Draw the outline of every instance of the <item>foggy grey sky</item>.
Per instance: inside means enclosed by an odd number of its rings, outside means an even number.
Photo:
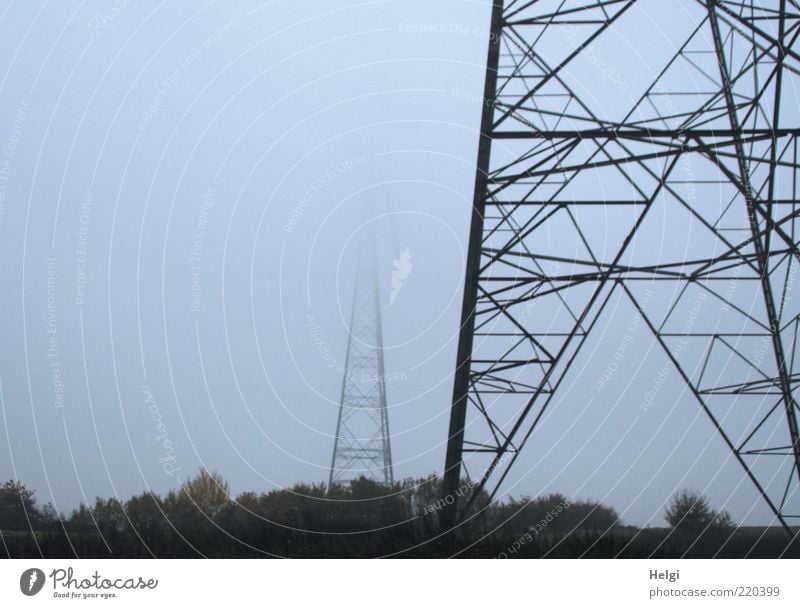
[[[459,320],[489,20],[487,0],[326,1],[322,0],[181,4],[162,2],[5,2],[0,3],[0,152],[8,163],[0,216],[0,252],[4,274],[0,313],[2,405],[0,479],[17,478],[36,490],[38,500],[67,510],[98,495],[126,497],[144,490],[167,491],[204,465],[228,478],[234,493],[328,479],[359,235],[371,231],[378,235],[386,368],[391,427],[396,479],[442,471]],[[598,499],[617,508],[626,523],[663,525],[663,504],[679,487],[699,488],[738,521],[766,523],[772,518],[676,373],[669,378],[644,416],[638,406],[666,361],[643,330],[636,334],[619,369],[599,394],[592,390],[623,337],[632,310],[621,300],[611,302],[607,325],[586,344],[562,394],[504,486],[509,495],[561,492],[569,497]],[[639,83],[656,68],[630,50],[640,43],[668,50],[675,44],[659,23],[644,21],[621,31],[618,45],[594,50],[637,95]],[[388,303],[392,261],[406,247],[413,253],[413,269],[394,302]],[[596,64],[587,58],[573,75],[576,86],[598,91],[597,107],[607,104]],[[692,20],[662,10],[678,40]]]

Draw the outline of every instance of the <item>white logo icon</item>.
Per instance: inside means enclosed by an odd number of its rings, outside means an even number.
[[[395,258],[393,262],[393,267],[391,283],[390,305],[393,303],[402,288],[404,282],[409,276],[413,267],[411,260],[413,255],[409,248],[406,248],[400,252],[399,257]]]
[[[44,572],[37,568],[30,568],[23,572],[20,578],[20,589],[25,596],[32,596],[36,594],[41,590],[45,583]]]

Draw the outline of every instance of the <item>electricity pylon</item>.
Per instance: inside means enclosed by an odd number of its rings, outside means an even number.
[[[340,405],[328,487],[332,488],[334,484],[348,482],[362,476],[375,479],[389,485],[393,484],[393,473],[385,381],[379,289],[375,256],[367,254],[362,246],[359,256]]]
[[[800,84],[800,7],[795,0],[684,0],[669,2],[634,0],[498,0],[493,6],[460,335],[445,470],[443,524],[452,526],[485,489],[492,498],[544,416],[587,338],[597,326],[612,295],[628,300],[718,434],[785,530],[800,522],[800,443],[797,395],[798,298],[793,287],[799,261],[797,217],[800,212],[798,88]],[[464,469],[475,476],[474,492],[459,505],[458,480]],[[664,34],[637,45],[636,31],[656,22]]]

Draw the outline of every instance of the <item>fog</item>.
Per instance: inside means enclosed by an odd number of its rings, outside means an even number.
[[[204,467],[227,478],[234,493],[327,481],[341,387],[359,243],[373,234],[381,307],[395,480],[443,471],[477,148],[490,10],[487,0],[208,2],[200,6],[121,0],[116,2],[4,2],[0,7],[0,145],[3,151],[0,245],[4,276],[0,308],[1,478],[18,478],[63,512],[97,496],[128,497],[149,488],[163,493]],[[625,523],[663,525],[663,505],[679,487],[699,488],[738,521],[767,524],[773,518],[677,374],[667,377],[643,415],[639,406],[667,361],[644,330],[636,331],[611,378],[602,378],[631,320],[631,307],[621,298],[611,302],[604,326],[588,341],[563,390],[503,488],[511,496],[561,492],[569,497],[593,498],[618,509]],[[655,69],[611,48],[596,50],[635,90],[643,74]],[[411,271],[392,297],[392,266],[404,250],[411,254]],[[667,28],[654,26],[647,39],[671,48]]]

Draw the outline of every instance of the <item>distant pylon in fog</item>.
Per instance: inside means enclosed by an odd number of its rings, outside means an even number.
[[[393,476],[390,437],[385,382],[379,288],[374,252],[366,252],[362,246],[359,256],[340,405],[329,480],[329,488],[338,483],[345,483],[362,476],[388,484],[393,484]]]

